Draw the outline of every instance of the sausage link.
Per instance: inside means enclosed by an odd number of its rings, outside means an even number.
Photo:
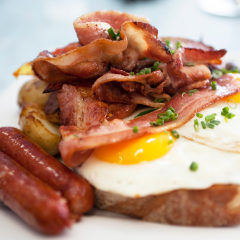
[[[93,190],[89,183],[81,177],[77,175],[70,170],[54,158],[48,154],[42,149],[24,136],[22,132],[16,128],[10,127],[2,127],[0,130],[0,151],[2,151],[13,158],[21,165],[28,170],[34,175],[49,185],[56,190],[60,191],[67,200],[70,208],[71,213],[77,218],[83,213],[89,211],[93,207],[94,199],[94,195]]]
[[[60,197],[60,195],[47,185],[34,176],[11,158],[2,152],[0,150],[0,200],[31,226],[43,233],[48,234],[58,234],[64,230],[65,228],[70,226],[70,215],[66,200]]]

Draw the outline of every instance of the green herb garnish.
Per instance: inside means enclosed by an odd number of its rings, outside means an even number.
[[[175,53],[175,50],[171,48],[170,44],[171,44],[170,40],[166,39],[168,40],[165,40],[165,42],[169,50],[172,55]]]
[[[166,39],[165,42],[168,48],[172,48],[170,46],[170,40]]]
[[[167,101],[167,99],[165,98],[156,98],[155,97],[154,102],[161,103],[163,103]]]
[[[152,67],[152,71],[154,71],[158,70],[159,66],[160,66],[160,62],[158,61],[154,62],[154,63]]]
[[[158,117],[156,121],[154,122],[150,122],[150,125],[153,126],[159,126],[164,125],[164,123],[170,120],[176,120],[178,118],[178,114],[177,113],[173,107],[169,107],[166,111],[167,112],[158,114]]]
[[[187,62],[186,61],[185,66],[189,66],[190,67],[195,66],[195,64],[191,62]]]
[[[188,95],[191,96],[199,90],[196,89],[192,89],[188,91]]]
[[[211,84],[211,86],[212,90],[216,90],[217,89],[217,85],[216,81],[212,81]]]
[[[211,114],[205,117],[205,121],[208,122],[212,121],[210,120],[215,120],[216,114],[217,113],[212,113],[214,114]]]
[[[216,79],[221,77],[223,74],[221,70],[215,69],[212,71],[212,78]]]
[[[202,118],[203,116],[203,114],[198,112],[197,114],[196,112],[196,116],[199,118]]]
[[[146,110],[142,112],[141,112],[135,116],[135,118],[145,115],[158,109],[160,108],[151,108],[147,110]]]
[[[199,124],[198,119],[195,119],[194,122],[194,130],[197,131],[199,130]]]
[[[182,42],[178,41],[176,43],[176,49],[179,49],[181,47],[181,43]]]
[[[202,128],[205,129],[207,128],[205,127],[207,127],[205,122],[203,121],[201,121]]]
[[[197,171],[198,169],[198,164],[197,163],[193,161],[190,166],[189,169],[192,171]]]
[[[107,31],[108,31],[109,36],[114,40],[121,40],[120,32],[118,29],[117,34],[111,26]]]
[[[138,133],[138,126],[134,126],[133,128],[133,132],[136,133]]]
[[[171,132],[172,136],[178,139],[180,137],[179,133],[175,130],[172,130]]]
[[[221,115],[228,119],[230,119],[236,116],[235,115],[235,114],[229,112],[229,107],[224,107],[222,110]]]

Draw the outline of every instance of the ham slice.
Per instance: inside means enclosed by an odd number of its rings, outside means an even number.
[[[231,75],[225,75],[217,80],[217,90],[213,90],[210,88],[200,89],[192,95],[184,94],[184,95],[180,93],[175,95],[163,108],[150,113],[141,117],[127,121],[117,119],[95,127],[90,128],[87,132],[82,132],[77,126],[61,126],[60,131],[62,135],[62,140],[60,143],[59,148],[63,159],[66,165],[73,167],[74,167],[80,164],[85,160],[83,158],[75,159],[74,166],[73,165],[71,160],[74,155],[79,154],[83,151],[86,151],[100,146],[118,142],[138,137],[148,133],[154,133],[177,128],[181,126],[191,119],[197,112],[209,106],[222,98],[236,93],[240,91],[240,82]],[[166,111],[170,106],[174,108],[178,114],[178,119],[174,121],[169,121],[162,126],[152,127],[148,122],[156,121],[158,114]],[[134,133],[132,129],[134,126],[138,126],[138,133]]]

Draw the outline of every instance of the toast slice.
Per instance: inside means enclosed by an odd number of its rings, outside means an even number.
[[[96,189],[95,191],[96,199],[96,206],[101,209],[123,214],[133,217],[148,221],[179,225],[202,226],[228,226],[240,223],[240,186],[231,184],[225,185],[214,185],[206,189],[198,190],[191,190],[181,189],[162,194],[154,195],[150,195],[145,197],[133,198],[125,197],[117,194]]]

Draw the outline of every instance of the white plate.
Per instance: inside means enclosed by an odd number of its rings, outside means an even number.
[[[40,234],[29,228],[26,224],[7,208],[1,205],[0,208],[0,240],[23,240],[57,239],[60,240],[83,240],[102,239],[106,240],[110,239],[117,240],[143,240],[147,239],[178,240],[202,240],[213,239],[224,240],[229,239],[234,240],[240,239],[240,226],[233,227],[217,228],[184,227],[145,222],[138,220],[129,218],[119,215],[95,210],[87,216],[84,216],[80,222],[76,224],[69,230],[65,231],[62,235],[55,237],[47,237]],[[17,93],[20,87],[27,78],[22,80],[18,80],[3,93],[0,97],[0,126],[18,126],[19,109],[17,105]]]

